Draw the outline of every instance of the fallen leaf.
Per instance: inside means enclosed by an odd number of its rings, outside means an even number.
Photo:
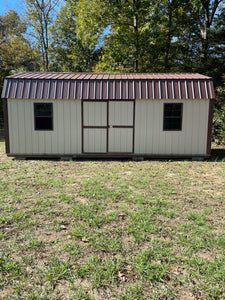
[[[85,237],[83,237],[82,240],[84,242],[89,242],[89,239]]]
[[[127,266],[126,267],[127,272],[128,271],[132,271],[132,267],[129,265]]]
[[[118,279],[119,280],[125,282],[126,280],[125,274],[119,271],[116,273],[116,275]]]
[[[119,216],[121,219],[125,219],[126,215],[125,213],[120,213]]]

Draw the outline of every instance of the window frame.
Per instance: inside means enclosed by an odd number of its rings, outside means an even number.
[[[35,102],[33,103],[34,115],[34,130],[37,131],[53,131],[53,123],[54,125],[53,117],[54,113],[53,115],[53,103],[51,102]],[[49,116],[37,116],[36,113],[36,105],[42,105],[45,104],[50,104],[51,106],[51,115]],[[51,128],[43,129],[41,129],[37,128],[37,124],[36,119],[38,118],[51,118]]]
[[[183,123],[183,103],[177,102],[166,102],[165,104],[164,102],[163,113],[163,131],[182,131]],[[165,116],[166,109],[166,105],[172,105],[170,104],[180,105],[180,116]],[[166,128],[166,119],[180,119],[180,128],[173,129],[172,127],[172,129]]]

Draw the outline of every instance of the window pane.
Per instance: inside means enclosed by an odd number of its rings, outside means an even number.
[[[36,117],[35,122],[35,130],[53,130],[52,118],[46,117]]]
[[[163,130],[181,130],[182,128],[182,112],[183,104],[181,103],[165,103],[164,106],[164,121]]]
[[[35,110],[35,116],[46,116],[51,117],[52,115],[52,103],[36,103],[34,104]]]
[[[164,130],[181,130],[181,118],[165,118],[164,123]]]
[[[164,116],[166,117],[167,116],[181,116],[182,107],[181,104],[165,104]]]
[[[34,103],[34,112],[35,126],[35,130],[53,130],[53,104],[51,103]]]

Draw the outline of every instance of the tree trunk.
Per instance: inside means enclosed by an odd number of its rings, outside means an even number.
[[[136,1],[138,0],[133,0],[134,15],[133,19],[134,25],[134,40],[135,38],[134,45],[134,51],[135,55],[134,68],[135,72],[138,72],[139,70],[139,41],[138,24],[138,16]]]
[[[169,62],[169,58],[171,43],[171,31],[172,23],[173,7],[173,1],[170,2],[170,0],[168,2],[168,12],[169,16],[168,25],[168,31],[166,45],[165,53],[164,64],[165,71],[168,71],[170,69]]]

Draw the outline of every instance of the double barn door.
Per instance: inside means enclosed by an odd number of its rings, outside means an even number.
[[[85,153],[133,153],[134,151],[134,109],[135,101],[105,101],[101,100],[97,101],[82,100],[82,152]]]

